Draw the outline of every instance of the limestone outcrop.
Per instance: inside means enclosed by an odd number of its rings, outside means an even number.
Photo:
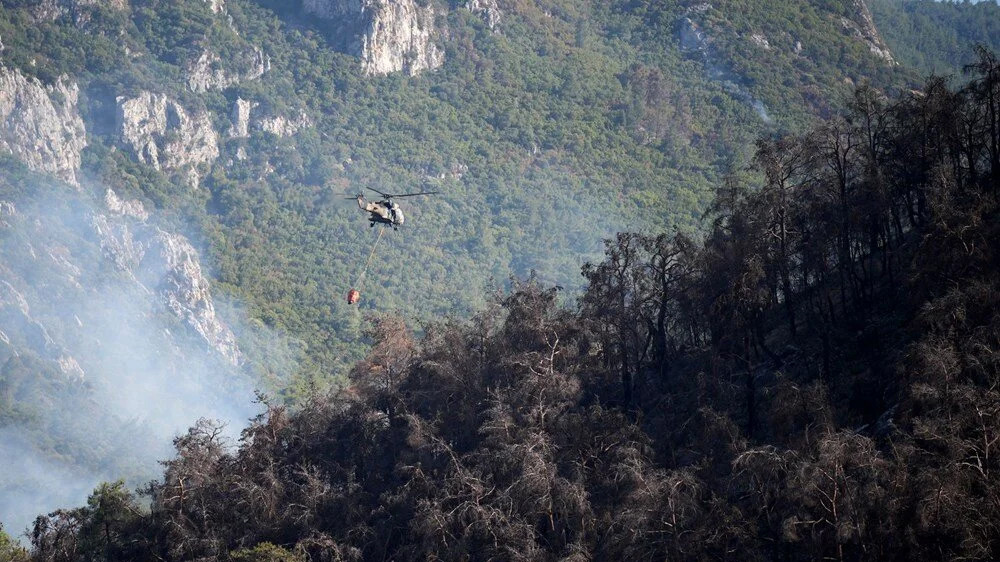
[[[81,153],[86,145],[86,129],[77,107],[79,91],[77,84],[65,78],[60,79],[53,85],[44,85],[35,78],[26,76],[19,70],[0,67],[0,150],[10,153],[25,163],[30,169],[51,174],[74,185],[78,185],[77,173],[81,163]]]
[[[10,227],[9,220],[18,216],[17,210],[15,204],[12,202],[4,200],[0,200],[0,228],[6,228]]]
[[[18,355],[17,343],[41,357],[54,361],[62,373],[71,381],[82,381],[85,377],[85,373],[75,358],[70,355],[51,337],[47,328],[32,316],[27,299],[6,280],[0,280],[0,358],[5,359],[12,355]]]
[[[231,364],[236,365],[240,362],[240,352],[232,331],[217,318],[208,282],[203,274],[197,252],[185,237],[156,228],[146,258],[156,260],[153,271],[162,264],[162,275],[159,280],[158,289],[170,310],[194,330],[216,351]]]
[[[209,6],[213,13],[219,14],[225,12],[225,0],[204,0]]]
[[[213,51],[204,48],[198,58],[188,63],[186,68],[188,88],[193,92],[202,93],[211,90],[221,90],[244,81],[257,79],[263,76],[270,68],[270,59],[259,49],[255,49],[228,66],[242,69],[238,71],[227,70],[220,57]]]
[[[853,14],[852,18],[842,17],[841,22],[846,32],[865,42],[872,54],[892,65],[898,64],[895,60],[889,48],[885,43],[875,24],[872,14],[865,0],[853,0]]]
[[[127,0],[39,0],[29,4],[28,8],[32,16],[39,21],[54,21],[68,17],[76,26],[85,26],[90,20],[92,11],[103,6],[118,10],[124,10],[127,6]]]
[[[314,125],[312,119],[304,112],[300,112],[292,117],[288,117],[281,115],[263,117],[255,122],[255,127],[262,131],[281,137],[292,136],[304,128],[311,127]]]
[[[186,237],[165,230],[148,222],[148,213],[140,202],[122,200],[110,189],[106,191],[105,202],[109,212],[105,214],[98,213],[93,216],[93,226],[99,238],[103,253],[119,269],[151,292],[160,296],[164,305],[179,319],[192,329],[217,353],[230,364],[238,365],[242,357],[233,332],[216,314],[209,283],[202,271],[198,253]]]
[[[431,3],[422,4],[414,0],[303,0],[303,10],[309,14],[337,22],[354,38],[348,45],[348,51],[360,58],[364,71],[370,75],[381,75],[397,72],[405,72],[412,76],[423,71],[440,67],[444,61],[444,53],[436,43],[439,33],[436,27],[434,7]]]
[[[304,128],[315,126],[314,122],[306,112],[300,111],[292,116],[280,115],[256,115],[256,110],[260,104],[238,98],[234,104],[231,114],[232,125],[229,130],[229,138],[245,138],[250,136],[251,131],[264,132],[283,137],[292,136]]]
[[[260,104],[239,98],[238,98],[234,104],[231,114],[231,118],[232,124],[229,130],[228,136],[232,138],[245,138],[249,136],[251,111]]]
[[[481,18],[491,30],[495,31],[497,27],[500,23],[502,18],[502,12],[499,7],[496,0],[467,0],[465,7],[472,12]]]
[[[183,174],[187,183],[193,187],[197,187],[204,172],[219,155],[218,138],[207,111],[187,110],[178,103],[164,95],[144,91],[134,98],[118,97],[118,124],[120,143],[133,152],[140,161],[165,172]]]

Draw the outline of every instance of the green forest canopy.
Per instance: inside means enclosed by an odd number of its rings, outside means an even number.
[[[0,22],[3,61],[49,81],[66,72],[83,83],[83,108],[91,136],[84,166],[102,195],[104,185],[154,204],[166,219],[196,233],[217,279],[216,292],[245,304],[249,316],[300,341],[299,381],[328,379],[361,356],[359,315],[341,299],[357,274],[359,258],[373,242],[361,219],[340,197],[370,186],[399,192],[434,187],[446,195],[411,205],[411,229],[388,240],[364,288],[363,310],[394,310],[414,320],[470,312],[484,305],[481,295],[490,282],[535,271],[545,280],[577,290],[582,262],[599,254],[601,238],[620,230],[695,229],[721,174],[745,165],[751,140],[763,131],[799,129],[840,103],[851,89],[843,77],[887,86],[908,82],[912,67],[894,69],[876,61],[863,43],[845,36],[836,18],[850,13],[851,2],[773,2],[766,11],[733,0],[693,13],[685,2],[505,4],[500,33],[491,33],[475,15],[463,9],[447,10],[446,65],[420,77],[363,77],[355,57],[338,52],[321,27],[304,19],[291,7],[237,0],[226,3],[226,18],[212,13],[205,2],[136,1],[126,13],[98,6],[83,27],[67,19],[37,23],[29,15],[30,2],[5,0]],[[317,124],[291,139],[262,135],[227,141],[202,190],[193,192],[116,150],[113,98],[146,89],[168,92],[190,106],[210,109],[218,131],[226,131],[236,98],[255,100],[261,111],[279,114],[306,109]],[[269,56],[272,66],[264,78],[196,96],[185,88],[183,65],[207,45],[228,62],[258,46]],[[707,59],[678,45],[678,21],[691,16],[713,38]],[[749,31],[762,31],[774,46],[768,51],[747,42]],[[884,25],[903,48],[921,36]],[[238,150],[245,149],[249,159],[236,161]]]

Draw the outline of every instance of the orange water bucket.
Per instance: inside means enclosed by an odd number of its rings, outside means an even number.
[[[352,305],[357,303],[360,299],[360,292],[352,288],[347,294],[347,300],[348,304]]]

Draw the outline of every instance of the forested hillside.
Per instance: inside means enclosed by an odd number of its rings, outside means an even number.
[[[0,455],[19,459],[0,473],[0,520],[17,536],[37,513],[79,502],[97,481],[124,478],[127,484],[102,488],[117,499],[157,474],[171,437],[203,417],[228,422],[215,437],[232,439],[257,410],[251,388],[263,389],[271,407],[295,410],[351,384],[350,372],[377,342],[378,318],[390,314],[420,338],[473,338],[464,322],[478,313],[484,322],[506,323],[497,294],[530,277],[537,287],[561,287],[542,301],[560,303],[551,313],[581,327],[559,341],[590,338],[590,360],[609,370],[613,345],[593,338],[616,325],[591,304],[571,313],[581,295],[597,295],[597,262],[615,234],[652,248],[657,232],[680,233],[684,248],[707,261],[713,218],[727,211],[718,187],[757,184],[764,171],[754,139],[806,132],[855,109],[857,89],[895,97],[925,89],[921,79],[932,70],[961,77],[964,65],[977,60],[970,41],[998,49],[993,7],[842,0],[593,1],[587,0],[0,0]],[[378,231],[370,228],[352,197],[368,187],[394,192],[439,191],[439,196],[406,200],[407,225],[386,233],[363,283],[357,281]],[[198,547],[223,553],[274,539],[289,547],[303,537],[235,538],[223,531]],[[584,402],[627,420],[631,410],[604,387]],[[650,339],[631,363],[652,362],[655,339],[644,324],[634,333]],[[890,236],[915,236],[917,219],[904,217]],[[704,348],[705,331],[693,330],[683,349]],[[160,515],[130,514],[128,520],[146,530]],[[358,283],[360,306],[347,305],[344,293]],[[641,423],[627,427],[658,440],[659,434]],[[975,159],[971,148],[955,157],[959,167]],[[816,286],[816,270],[799,273],[805,285]],[[879,287],[865,285],[862,295],[875,301]],[[323,416],[341,416],[339,406],[323,406]],[[483,327],[481,344],[501,336]],[[151,548],[180,553],[168,540]],[[905,128],[911,121],[894,117],[891,127]],[[81,518],[103,508],[100,497]],[[634,366],[628,380],[644,381]]]
[[[745,162],[752,139],[761,131],[801,126],[839,105],[855,83],[868,79],[886,87],[905,82],[905,72],[877,49],[882,39],[853,2],[773,2],[765,11],[752,3],[595,3],[570,1],[471,5],[434,4],[434,23],[420,47],[441,52],[440,66],[408,76],[406,71],[366,75],[365,59],[343,50],[343,31],[322,15],[338,2],[277,3],[241,1],[27,2],[5,0],[0,22],[3,64],[50,84],[64,74],[80,86],[79,112],[87,128],[77,176],[101,198],[108,186],[124,198],[138,198],[200,242],[219,291],[244,302],[250,316],[301,341],[300,375],[323,380],[361,356],[359,316],[341,301],[374,237],[344,197],[370,186],[390,191],[441,190],[441,198],[413,202],[409,229],[389,237],[363,292],[362,310],[393,310],[414,319],[471,311],[484,304],[480,296],[491,281],[536,271],[545,279],[574,289],[580,264],[600,251],[599,240],[623,229],[695,228],[721,172]],[[182,125],[146,131],[140,124],[161,103],[186,115]]]
[[[961,1],[956,2],[948,1],[932,2],[908,0],[872,0],[871,7],[875,21],[892,51],[902,63],[926,75],[933,73],[944,75],[958,73],[962,66],[973,62],[972,46],[978,43],[995,46],[1000,42],[1000,6],[994,1],[969,2]]]
[[[24,560],[495,560],[991,560],[1000,555],[996,443],[1000,428],[998,385],[1000,201],[1000,119],[989,109],[1000,101],[1000,60],[981,49],[970,82],[957,91],[938,80],[893,101],[869,86],[857,89],[844,112],[804,132],[759,140],[752,165],[760,180],[747,184],[734,176],[719,182],[706,238],[700,243],[680,233],[655,236],[621,234],[606,244],[605,259],[582,268],[587,287],[576,309],[557,306],[557,291],[531,279],[514,285],[471,320],[435,322],[417,339],[397,317],[382,314],[372,328],[373,348],[351,371],[351,387],[331,395],[316,393],[295,413],[275,403],[244,432],[238,451],[227,452],[214,425],[201,422],[174,442],[178,453],[148,490],[153,502],[147,514],[121,485],[102,485],[83,508],[54,513],[35,522],[30,553],[11,555]]]

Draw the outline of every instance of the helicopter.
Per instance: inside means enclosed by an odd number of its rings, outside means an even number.
[[[366,200],[363,193],[357,193],[356,199],[360,209],[369,213],[370,226],[374,227],[376,223],[392,226],[395,231],[405,223],[405,217],[398,204],[392,199],[399,198],[437,194],[437,191],[400,194],[388,194],[373,188],[367,188],[383,197],[378,201]]]
[[[392,199],[437,194],[438,191],[400,194],[392,194],[383,192],[373,188],[367,188],[383,197],[378,201],[367,200],[363,193],[357,193],[356,198],[359,208],[363,211],[369,213],[370,226],[374,227],[377,223],[392,226],[395,231],[406,222],[404,215],[398,204]],[[355,285],[351,287],[347,294],[347,304],[352,305],[359,303],[361,293],[357,288],[363,280],[385,230],[381,228],[374,244]]]

